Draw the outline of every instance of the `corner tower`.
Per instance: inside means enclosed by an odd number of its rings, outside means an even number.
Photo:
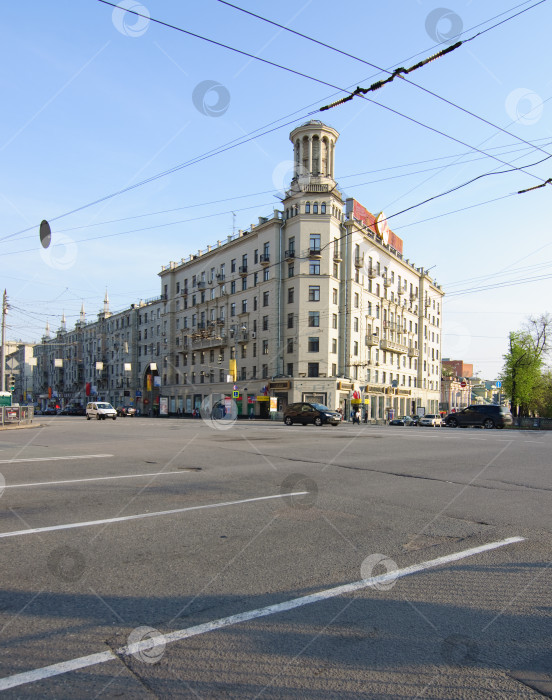
[[[320,192],[330,191],[337,186],[334,177],[335,153],[335,146],[340,134],[334,129],[317,120],[312,120],[293,130],[290,135],[290,139],[293,145],[294,153],[294,169],[292,183],[292,189],[301,189],[306,185],[321,185]]]

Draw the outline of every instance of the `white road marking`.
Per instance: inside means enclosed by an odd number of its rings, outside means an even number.
[[[48,486],[62,484],[68,484],[84,482],[119,479],[134,478],[170,475],[188,473],[184,470],[178,470],[176,471],[138,474],[98,477],[79,479],[42,482],[26,483],[6,485],[3,488],[18,488],[42,486]]]
[[[516,536],[441,557],[377,576],[328,589],[309,595],[222,618],[141,641],[119,648],[115,652],[107,651],[77,658],[0,679],[0,691],[39,681],[76,670],[115,660],[120,656],[127,656],[156,647],[252,620],[276,614],[367,588],[383,582],[387,582],[469,557],[515,543],[525,541],[523,537]]]
[[[37,528],[32,528],[24,530],[10,532],[0,533],[0,538],[4,538],[62,530],[93,526],[161,516],[176,514],[190,511],[235,505],[268,500],[308,494],[310,492],[297,492],[245,499],[229,502],[224,502],[188,507],[177,509],[118,517],[93,521],[89,521]]]
[[[22,463],[27,462],[42,462],[46,461],[71,460],[101,458],[107,458],[115,456],[111,454],[93,454],[91,455],[82,455],[68,456],[48,457],[24,458],[0,460],[0,464]]]

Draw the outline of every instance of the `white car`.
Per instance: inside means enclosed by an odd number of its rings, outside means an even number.
[[[104,402],[91,402],[87,404],[86,411],[86,418],[89,420],[94,417],[98,420],[109,418],[116,420],[117,416],[117,412],[110,403]]]
[[[420,418],[419,422],[419,426],[442,427],[442,419],[440,415],[431,414],[427,414],[421,418]]]

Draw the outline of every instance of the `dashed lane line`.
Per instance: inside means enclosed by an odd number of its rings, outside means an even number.
[[[71,484],[76,483],[98,481],[147,477],[171,475],[189,473],[182,470],[177,471],[150,473],[141,473],[130,475],[123,475],[111,476],[95,477],[79,479],[52,481],[14,484],[7,484],[2,488],[24,488],[29,487],[52,486],[63,484]]]
[[[245,499],[229,502],[224,502],[194,506],[157,512],[150,512],[127,516],[122,516],[108,519],[80,522],[37,528],[31,528],[24,530],[0,533],[0,538],[6,538],[40,533],[94,526],[128,521],[183,513],[191,511],[236,505],[254,502],[264,501],[308,494],[308,491],[288,493]]]
[[[46,457],[22,458],[0,460],[0,464],[6,464],[30,462],[40,462],[64,460],[92,459],[97,458],[109,458],[115,456],[111,454],[94,454],[90,455],[82,455],[66,456]]]
[[[115,651],[109,650],[72,659],[48,666],[17,674],[0,679],[0,691],[29,684],[84,668],[94,666],[161,646],[245,622],[291,610],[307,605],[358,591],[381,583],[393,581],[400,578],[464,559],[478,554],[523,541],[524,537],[516,536],[437,558],[377,576],[328,589],[322,590],[316,593],[260,608],[247,611],[162,635],[158,635],[120,648]]]

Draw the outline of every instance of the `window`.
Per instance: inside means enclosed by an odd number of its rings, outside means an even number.
[[[358,341],[354,341],[353,344],[353,354],[356,356],[358,356],[359,345]]]
[[[309,337],[308,342],[308,352],[319,352],[319,338],[317,337]]]
[[[353,322],[353,328],[354,332],[358,332],[359,330],[359,319],[358,317],[354,317]]]
[[[354,306],[355,308],[359,308],[359,295],[358,293],[354,293],[353,302],[354,302]]]
[[[257,344],[255,343],[253,343],[252,350],[252,355],[254,359],[257,355]]]
[[[248,290],[247,289],[247,279],[248,278],[244,277],[242,279],[242,291]]]
[[[294,276],[294,265],[295,264],[291,263],[289,264],[288,265],[288,277],[290,278]]]
[[[334,288],[332,294],[332,298],[333,304],[337,305],[338,303],[338,290]]]
[[[336,354],[337,352],[337,339],[333,338],[332,341],[332,348],[331,350],[332,354]]]
[[[294,288],[292,287],[288,289],[288,303],[293,303],[294,299]]]
[[[320,286],[309,286],[309,301],[320,301]]]
[[[264,315],[262,319],[262,330],[264,331],[268,331],[269,327],[269,317],[268,315]]]
[[[268,281],[270,278],[270,269],[269,267],[265,267],[263,271],[263,281]]]
[[[293,338],[288,338],[287,341],[287,353],[293,353],[293,350],[294,342]]]
[[[311,233],[309,239],[309,245],[310,251],[320,251],[321,247],[321,238],[320,234],[316,233]]]
[[[321,206],[321,214],[326,214],[326,203],[322,203]]]
[[[318,203],[314,203],[313,206],[313,214],[318,214]]]
[[[308,376],[311,377],[318,377],[319,375],[319,363],[310,363],[309,361],[308,366]]]
[[[254,287],[258,285],[258,272],[255,272],[253,276],[253,285]]]
[[[287,325],[288,329],[294,327],[294,314],[289,312],[287,320]]]
[[[320,312],[318,311],[309,311],[309,315],[308,324],[309,327],[319,327],[320,323]]]
[[[339,267],[338,263],[333,262],[333,275],[335,278],[339,278]]]
[[[233,274],[236,270],[236,259],[232,259],[231,262],[231,271]]]
[[[242,300],[242,313],[247,313],[247,299],[243,299],[245,300]]]
[[[180,291],[180,282],[176,282],[176,293],[177,295]]]
[[[259,261],[259,258],[258,249],[255,249],[254,252],[254,262],[256,265]]]
[[[332,314],[332,327],[333,329],[337,329],[338,327],[338,315],[336,314]]]
[[[293,363],[287,363],[287,375],[289,376],[293,376]]]
[[[236,315],[236,305],[235,303],[231,303],[230,308],[230,316],[232,317]]]
[[[306,202],[305,207],[305,213],[308,214],[310,213],[310,202]]]
[[[230,289],[230,293],[234,294],[236,291],[236,283],[234,279],[233,281],[231,281]]]
[[[312,275],[320,275],[320,262],[318,261],[310,261],[309,266],[309,274]]]
[[[263,379],[268,378],[268,366],[267,364],[263,364],[262,367],[262,377]]]
[[[246,359],[247,355],[247,345],[243,344],[241,346],[241,357],[242,359]]]
[[[268,260],[268,258],[270,254],[270,242],[269,244],[268,242],[264,244],[263,249],[263,254]]]
[[[267,307],[269,304],[269,292],[267,291],[266,290],[263,294],[263,307]]]

